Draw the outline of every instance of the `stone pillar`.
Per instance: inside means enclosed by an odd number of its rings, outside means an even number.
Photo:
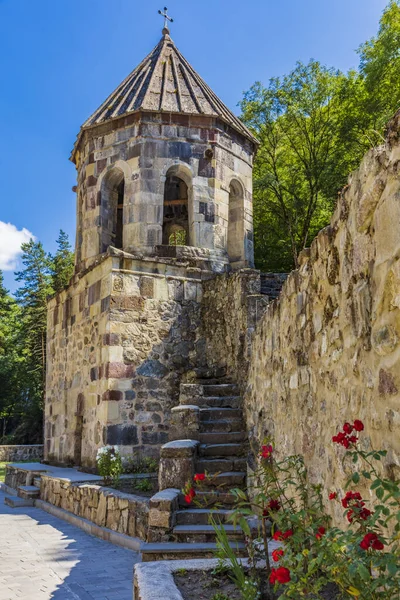
[[[169,488],[173,488],[182,489],[189,480],[192,480],[195,470],[195,460],[197,456],[199,441],[191,440],[190,439],[184,440],[183,439],[167,443],[161,449],[159,473],[159,487],[160,491]]]
[[[171,441],[178,440],[182,440],[182,438],[193,440],[198,440],[200,427],[200,416],[199,407],[194,405],[180,405],[171,409],[171,421],[169,434],[169,438]]]

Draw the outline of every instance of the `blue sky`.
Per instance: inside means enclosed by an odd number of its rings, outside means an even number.
[[[0,168],[2,175],[0,202],[0,267],[4,268],[5,284],[11,289],[15,288],[13,276],[20,242],[32,234],[42,241],[47,251],[54,251],[59,229],[65,229],[74,244],[75,228],[75,196],[71,189],[76,182],[74,165],[68,160],[79,127],[121,81],[156,44],[161,36],[162,18],[156,13],[164,4],[157,0],[142,2],[135,0],[0,0],[0,50],[1,62],[0,127],[2,142],[0,146]],[[345,71],[358,66],[357,46],[377,32],[379,18],[387,0],[282,0],[273,2],[268,0],[205,0],[198,2],[187,0],[168,0],[169,13],[174,17],[171,35],[178,47],[199,73],[233,111],[238,112],[237,104],[246,90],[257,80],[267,83],[270,77],[286,74],[298,60],[307,61],[312,58]]]

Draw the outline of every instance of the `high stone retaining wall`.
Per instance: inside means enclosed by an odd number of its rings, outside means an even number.
[[[320,232],[309,249],[300,255],[300,267],[289,275],[279,299],[268,306],[253,337],[245,406],[250,442],[254,457],[266,435],[272,436],[278,455],[282,457],[295,453],[304,455],[311,479],[323,483],[326,491],[339,489],[353,468],[344,462],[344,449],[332,443],[331,439],[344,422],[360,418],[365,424],[365,431],[360,435],[363,449],[386,449],[388,453],[384,463],[386,474],[399,477],[400,469],[400,151],[399,135],[400,118],[399,112],[390,124],[386,144],[368,152],[357,171],[352,174],[340,197],[330,225]],[[336,518],[341,518],[340,506]]]

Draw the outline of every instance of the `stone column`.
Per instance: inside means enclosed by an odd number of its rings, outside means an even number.
[[[170,442],[164,445],[161,449],[159,475],[159,487],[160,491],[169,488],[173,488],[182,489],[189,480],[192,480],[195,470],[195,460],[197,456],[199,441],[189,440],[179,440]]]

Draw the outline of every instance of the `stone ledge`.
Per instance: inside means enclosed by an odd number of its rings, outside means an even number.
[[[142,542],[139,538],[128,536],[94,524],[88,520],[73,514],[61,508],[59,508],[42,500],[36,500],[34,505],[38,508],[73,525],[78,527],[87,533],[111,543],[136,552],[139,552],[141,548]]]
[[[187,439],[188,440],[178,440],[170,442],[161,447],[161,454],[163,458],[188,458],[192,457],[196,450],[200,442],[199,441]]]
[[[183,569],[187,571],[210,571],[219,565],[220,559],[198,559],[161,561],[141,563],[136,564],[134,568],[134,600],[184,600],[175,583],[173,575],[176,572]],[[273,550],[282,546],[275,542],[271,542],[269,553],[271,558]],[[249,560],[238,558],[239,562],[247,566]],[[265,564],[260,561],[259,568],[265,568]]]

